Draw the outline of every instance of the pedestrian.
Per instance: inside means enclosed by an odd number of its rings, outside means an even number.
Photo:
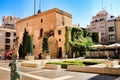
[[[8,56],[10,53],[8,49],[4,54],[4,59],[7,60],[8,60]]]
[[[12,60],[9,65],[11,70],[10,75],[10,80],[20,80],[20,76],[21,77],[18,71],[18,65],[17,67],[18,62],[17,64],[18,54],[16,47],[14,50],[13,48],[12,55]]]

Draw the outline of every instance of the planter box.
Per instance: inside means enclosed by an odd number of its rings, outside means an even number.
[[[21,66],[27,67],[31,67],[35,68],[39,66],[39,64],[35,63],[30,63],[25,62],[21,63]]]
[[[61,69],[61,66],[60,65],[50,64],[45,64],[44,69]]]
[[[120,75],[120,69],[118,68],[108,68],[104,67],[102,68],[94,67],[90,67],[84,66],[86,67],[79,66],[75,66],[71,65],[67,67],[67,70],[72,71],[74,71],[85,72],[90,73],[88,72],[93,73],[106,74],[116,75]]]
[[[34,60],[34,56],[25,56],[25,60]]]

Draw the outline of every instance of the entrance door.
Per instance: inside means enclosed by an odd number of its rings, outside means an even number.
[[[58,56],[58,58],[62,58],[62,47],[59,47]]]

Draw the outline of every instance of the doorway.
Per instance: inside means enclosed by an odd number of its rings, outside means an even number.
[[[58,58],[62,58],[62,47],[59,47],[58,54]]]

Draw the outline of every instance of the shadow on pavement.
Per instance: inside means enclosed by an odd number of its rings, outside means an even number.
[[[98,75],[87,80],[120,80],[120,76],[110,75],[105,75],[99,74],[101,75]]]

